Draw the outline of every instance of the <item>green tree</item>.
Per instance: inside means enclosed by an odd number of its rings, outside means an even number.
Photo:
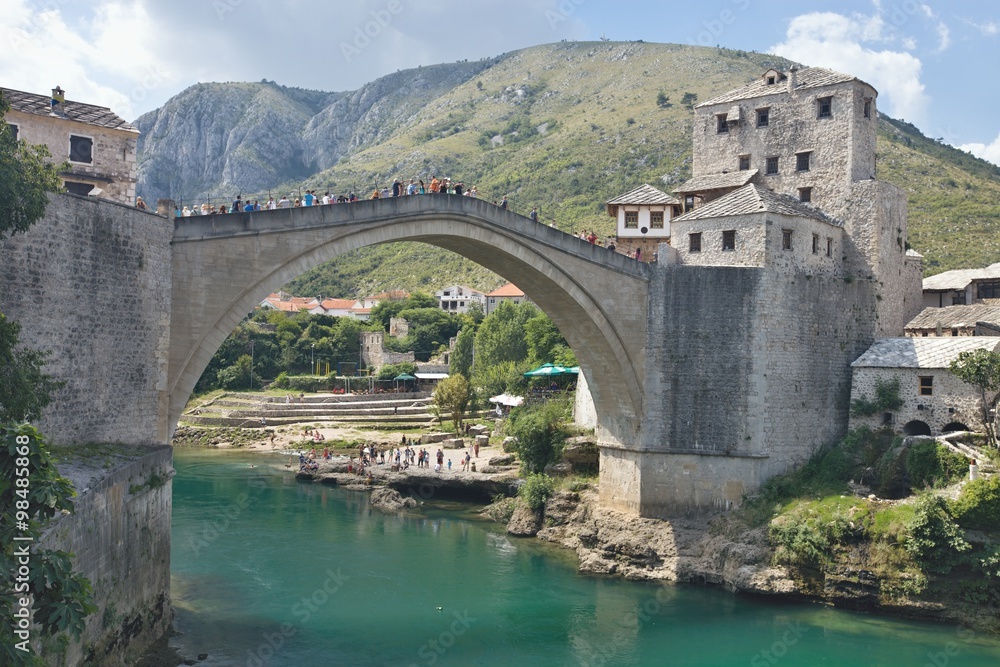
[[[570,349],[564,337],[549,317],[539,311],[535,316],[527,320],[524,326],[528,351],[528,359],[534,367],[546,363],[573,366],[577,365],[575,356]]]
[[[451,375],[459,374],[465,377],[471,377],[472,371],[474,339],[475,335],[472,327],[465,327],[459,333],[456,339],[455,346],[451,353],[449,370]]]
[[[0,312],[0,423],[15,423],[23,421],[32,421],[39,418],[43,409],[51,402],[51,392],[63,385],[53,380],[41,370],[45,360],[47,353],[18,346],[20,327],[19,323],[8,319]]]
[[[43,216],[48,202],[47,193],[62,191],[62,182],[59,176],[61,165],[53,165],[46,160],[51,156],[45,145],[33,145],[15,139],[10,128],[3,119],[11,108],[0,92],[0,239],[26,230]]]
[[[471,386],[465,377],[459,374],[454,374],[440,381],[436,387],[433,396],[434,402],[438,409],[438,414],[450,413],[455,433],[459,432],[462,426],[466,412],[472,400],[473,395]]]
[[[536,307],[528,303],[516,304],[503,300],[491,314],[484,319],[477,332],[475,344],[475,360],[476,372],[493,365],[506,361],[518,363],[527,359],[529,351],[525,323],[539,313]]]
[[[505,429],[505,433],[515,438],[514,449],[522,463],[523,472],[527,474],[543,473],[547,465],[558,460],[564,443],[568,435],[564,423],[569,417],[569,401],[564,398],[516,408],[512,411]]]
[[[664,108],[668,108],[672,106],[669,100],[669,98],[664,91],[660,91],[657,96],[656,102],[658,107]]]
[[[380,324],[384,331],[388,331],[390,326],[390,320],[406,310],[432,308],[440,310],[437,298],[430,294],[418,292],[405,299],[398,299],[381,301],[373,307],[370,316],[371,322]]]
[[[980,349],[978,350],[961,352],[956,359],[952,361],[949,368],[954,375],[963,381],[976,387],[980,393],[980,414],[984,427],[988,445],[997,445],[994,420],[990,419],[990,413],[1000,397],[1000,353]]]

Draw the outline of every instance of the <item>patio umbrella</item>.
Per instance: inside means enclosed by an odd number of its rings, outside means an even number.
[[[551,363],[546,363],[539,367],[523,374],[526,377],[547,377],[558,376],[567,374],[567,369],[564,367],[555,365]]]
[[[394,381],[408,381],[417,379],[413,376],[408,374],[400,374],[394,378]]]

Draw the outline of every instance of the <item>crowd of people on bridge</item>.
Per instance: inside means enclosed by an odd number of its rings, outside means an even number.
[[[230,205],[222,204],[216,207],[207,203],[191,206],[186,205],[176,211],[178,217],[249,212],[324,205],[351,203],[360,199],[353,191],[342,195],[333,195],[328,191],[320,195],[314,190],[306,190],[302,196],[282,196],[276,200],[271,196],[263,203],[258,199],[249,198],[245,199],[239,194]],[[421,179],[410,179],[408,184],[404,184],[400,179],[395,179],[391,185],[380,188],[376,187],[368,198],[373,200],[385,198],[426,194],[447,194],[475,198],[479,196],[477,186],[467,188],[463,182],[445,178],[440,179],[435,176],[427,184]],[[492,202],[503,209],[508,208],[508,199],[505,194],[501,200]]]

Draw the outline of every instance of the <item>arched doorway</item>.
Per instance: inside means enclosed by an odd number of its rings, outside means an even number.
[[[951,422],[942,427],[942,433],[947,433],[968,431],[972,430],[968,426],[962,423],[958,422]]]
[[[932,435],[931,429],[927,423],[919,420],[913,420],[904,425],[903,430],[904,434],[908,436],[928,436]]]

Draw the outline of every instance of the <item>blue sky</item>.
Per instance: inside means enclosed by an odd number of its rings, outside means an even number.
[[[692,44],[776,53],[808,65],[825,66],[859,76],[879,89],[881,111],[916,124],[923,132],[1000,164],[1000,115],[991,113],[1000,107],[1000,3],[972,0],[854,0],[789,2],[785,0],[703,0],[696,2],[637,0],[373,0],[342,2],[307,0],[0,0],[7,30],[0,38],[0,85],[43,93],[58,84],[68,91],[69,98],[107,105],[129,120],[160,105],[188,86],[201,81],[256,81],[266,78],[287,85],[327,90],[351,90],[383,74],[415,66],[495,55],[518,48],[567,39],[609,39]]]

